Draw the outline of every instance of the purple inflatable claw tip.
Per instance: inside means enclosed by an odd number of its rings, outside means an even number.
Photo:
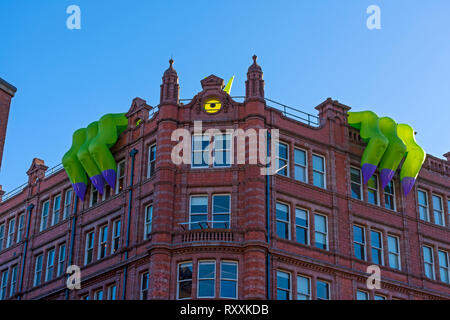
[[[395,171],[388,169],[382,169],[380,173],[380,177],[383,189],[387,186],[392,179],[395,173]]]
[[[365,185],[366,184],[372,176],[376,170],[377,166],[367,163],[362,166],[363,181]]]
[[[402,180],[402,185],[405,197],[406,196],[407,196],[412,189],[415,183],[416,179],[411,177],[404,177]]]
[[[116,179],[116,171],[112,169],[109,169],[102,172],[102,175],[108,184],[109,185],[110,185],[113,190],[115,189]]]
[[[84,201],[85,193],[87,188],[86,184],[81,182],[82,183],[78,183],[72,184],[73,189],[77,195],[81,200],[82,201]]]
[[[93,185],[94,185],[101,195],[103,195],[104,189],[105,180],[104,179],[102,175],[97,175],[90,178],[90,179]]]

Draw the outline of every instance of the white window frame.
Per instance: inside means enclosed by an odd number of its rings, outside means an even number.
[[[116,284],[112,284],[107,287],[107,300],[112,300],[117,300],[117,288]],[[114,298],[112,299],[112,293],[114,292]],[[114,291],[112,289],[114,288]]]
[[[93,231],[91,231],[86,233],[85,254],[84,265],[87,265],[93,262],[94,260],[94,254],[95,236],[95,232]],[[92,236],[92,247],[89,246],[89,238],[91,234]],[[91,261],[88,262],[89,251],[92,250],[91,257]]]
[[[402,266],[401,265],[401,258],[400,251],[401,253],[400,244],[400,239],[399,237],[394,235],[388,234],[388,240],[387,238],[388,244],[388,263],[389,267],[395,270],[401,270]],[[389,244],[389,238],[391,238],[395,239],[398,251],[399,252],[390,251]],[[397,261],[398,267],[398,269],[392,266],[391,265],[389,257],[392,255],[395,256]]]
[[[288,299],[286,300],[292,300],[292,276],[291,272],[285,270],[277,269],[276,277],[277,281],[276,290],[276,298],[278,301],[278,290],[285,291],[283,292],[288,292]],[[278,280],[278,275],[279,273],[283,273],[288,275],[289,284],[289,288],[287,289],[279,287]]]
[[[8,232],[7,239],[6,248],[8,248],[15,243],[14,239],[15,231],[16,220],[14,216],[13,218],[9,220],[8,225]]]
[[[211,141],[211,137],[209,135],[199,134],[193,134],[191,140],[192,145],[191,148],[191,169],[202,169],[209,168],[211,163],[211,159],[212,153],[210,149],[211,148],[213,148]],[[204,159],[203,158],[204,154],[203,153],[207,153],[208,157],[206,165],[198,165],[194,164],[195,154],[197,153],[202,153],[202,162],[202,164]],[[194,140],[198,138],[196,137],[201,137],[201,150],[199,150],[195,149],[196,144]],[[206,149],[203,150],[203,142],[206,142],[204,141],[208,141],[208,145]]]
[[[89,207],[92,207],[98,204],[102,201],[102,198],[99,192],[95,186],[93,185],[91,185],[90,190]],[[96,196],[96,201],[94,204],[94,193]]]
[[[156,167],[156,151],[157,153],[156,147],[156,143],[153,144],[148,147],[148,160],[147,167],[148,165],[147,172],[147,178],[151,178],[155,173],[155,170],[152,171],[152,164],[155,164],[154,170]],[[155,148],[155,153],[154,151],[155,157],[153,160],[151,157],[153,148]]]
[[[144,272],[142,272],[140,276],[140,281],[139,294],[139,298],[140,300],[148,300],[149,284],[150,280],[150,276],[148,271]],[[147,281],[145,290],[144,291],[143,285],[144,279],[144,275],[148,276],[147,277]],[[144,298],[144,293],[145,295],[145,299]]]
[[[56,225],[60,221],[61,205],[61,195],[56,195],[53,199],[52,219],[52,226]],[[58,202],[55,200],[59,199],[59,203],[58,207],[56,206]]]
[[[39,254],[35,259],[35,269],[33,282],[33,286],[37,286],[41,284],[42,275],[43,265],[43,254]]]
[[[215,298],[216,296],[216,286],[217,272],[217,268],[216,261],[214,260],[199,260],[197,263],[197,297],[198,299],[202,299]],[[214,294],[211,296],[200,296],[200,281],[203,281],[209,281],[213,280],[214,284]],[[200,266],[203,264],[214,265],[214,277],[212,278],[200,278]]]
[[[117,169],[116,184],[115,193],[118,194],[123,191],[126,187],[125,185],[126,169],[126,162],[127,161],[123,160],[117,163]],[[122,178],[123,180],[123,186],[122,190],[119,190],[119,183]],[[120,175],[120,168],[123,164],[123,175]]]
[[[41,215],[40,228],[40,232],[44,231],[48,226],[48,217],[50,209],[49,205],[51,201],[47,200],[42,203]]]
[[[316,296],[317,300],[331,300],[331,283],[328,281],[320,279],[316,279]],[[328,299],[323,299],[318,297],[317,292],[317,288],[318,282],[321,282],[327,284],[327,293]]]
[[[212,197],[212,205],[211,209],[212,215],[212,227],[214,230],[214,215],[227,215],[229,216],[228,223],[227,222],[228,227],[225,229],[230,229],[231,227],[231,194],[227,193],[222,193],[224,194],[213,194]],[[214,200],[216,196],[228,196],[229,202],[229,212],[225,213],[218,212],[214,212]],[[221,222],[215,222],[218,224],[223,224],[223,222],[219,221]]]
[[[446,227],[444,226],[446,225],[445,220],[445,219],[443,203],[443,199],[441,196],[434,194],[432,194],[433,212],[434,223],[437,225]],[[440,210],[436,209],[434,205],[434,200],[435,198],[439,199],[440,206]],[[437,213],[439,214],[442,221],[442,224],[437,223],[436,219],[436,215]]]
[[[45,278],[45,282],[49,281],[53,279],[54,271],[55,253],[55,249],[53,248],[47,252],[46,271]]]
[[[206,193],[206,195],[198,194],[200,195],[192,195],[190,196],[189,211],[189,230],[196,230],[191,228],[193,223],[192,220],[192,215],[206,215],[206,221],[208,221],[209,211],[209,197]],[[202,197],[206,198],[206,213],[195,213],[193,214],[192,211],[192,198]],[[196,221],[195,224],[200,226]]]
[[[150,234],[151,234],[152,229],[153,211],[153,204],[150,204],[146,206],[144,212],[145,213],[144,220],[144,240],[148,239]],[[149,207],[150,209],[150,220],[149,217]]]
[[[291,240],[291,209],[289,204],[281,201],[276,201],[276,207],[278,203],[287,207],[287,216],[288,220],[282,220],[278,218],[276,214],[275,213],[276,223],[276,227],[278,223],[279,222],[285,224],[287,224],[288,233],[288,237],[287,238],[283,238],[279,237],[278,232],[278,226],[276,229],[276,233],[277,235],[280,239]]]
[[[19,215],[18,224],[18,230],[16,239],[16,243],[18,243],[22,241],[23,239],[25,228],[25,214],[23,213]]]
[[[64,205],[63,220],[66,220],[70,215],[72,200],[73,193],[71,189],[67,189],[65,193]]]
[[[447,251],[443,250],[438,250],[439,270],[440,280],[445,283],[449,284],[450,282],[450,276],[449,259],[449,255]],[[443,253],[445,257],[445,264],[447,264],[443,266],[442,264],[441,257],[440,253]],[[446,279],[443,279],[442,274],[444,271],[446,275]]]
[[[350,169],[350,188],[351,198],[356,200],[360,200],[363,201],[364,199],[363,189],[362,174],[361,170],[358,168],[351,166]],[[360,198],[357,198],[353,197],[352,190],[352,185],[357,185],[359,186],[360,194]],[[355,170],[359,172],[359,176],[360,180],[359,183],[357,182],[352,181],[352,170]]]
[[[192,291],[194,282],[193,281],[194,265],[192,261],[185,261],[177,264],[177,292],[176,294],[177,300],[188,300],[192,299]],[[181,298],[179,297],[180,285],[181,282],[188,282],[190,281],[191,283],[191,296],[185,298]],[[183,265],[190,265],[192,270],[191,279],[189,280],[180,280],[179,277],[180,267]]]
[[[122,225],[121,219],[117,219],[112,222],[113,229],[112,227],[111,253],[112,255],[120,249],[121,229]],[[117,242],[117,249],[115,249],[115,245]]]
[[[295,210],[295,229],[296,237],[295,239],[297,243],[301,243],[297,241],[297,234],[298,228],[305,230],[306,230],[306,243],[303,245],[309,245],[310,243],[310,225],[309,210],[304,208],[298,207],[296,207]],[[306,227],[298,225],[297,222],[297,211],[301,211],[305,213],[306,213]]]
[[[314,161],[313,160],[312,163],[312,168],[311,166],[313,173],[313,185],[319,188],[322,188],[322,187],[314,185],[314,172],[317,172],[322,174],[323,176],[323,186],[324,184],[323,189],[327,189],[327,175],[326,177],[327,167],[326,158],[325,156],[314,153],[312,155],[312,159],[314,160],[314,156],[319,157],[323,159],[324,169],[323,173],[319,171],[314,169],[313,165]]]
[[[57,277],[58,277],[63,275],[65,270],[64,266],[65,262],[66,248],[66,244],[64,243],[65,244],[61,244],[58,249],[58,260]]]
[[[11,276],[10,293],[10,297],[11,297],[16,293],[17,279],[17,274],[18,266],[16,265],[11,268]]]
[[[239,264],[237,261],[227,260],[221,260],[220,263],[220,279],[219,294],[220,298],[231,299],[238,299],[239,295]],[[236,287],[236,297],[228,297],[222,296],[222,281],[233,282],[235,282],[234,283]],[[236,267],[236,279],[226,278],[222,277],[222,268],[223,264],[234,264]]]
[[[386,201],[384,207],[384,208],[388,210],[394,211],[395,212],[397,211],[396,200],[395,182],[394,180],[391,180],[387,186],[383,189],[384,200],[386,199],[386,195],[391,196],[392,196],[393,203],[394,207],[393,209],[389,208],[386,207]],[[386,189],[389,185],[390,184],[392,184],[392,194],[387,192],[386,193]]]
[[[435,268],[434,250],[433,247],[425,245],[423,245],[423,255],[424,269],[425,277],[429,279],[434,280],[436,279]],[[425,261],[425,248],[429,249],[431,254],[431,262],[429,262]],[[431,278],[427,276],[426,269],[427,271],[427,266],[431,266],[432,276]]]
[[[363,261],[367,261],[367,244],[366,229],[365,227],[358,224],[353,224],[353,229],[352,227],[353,235],[353,242],[354,252],[353,252],[356,259],[361,260],[357,257],[355,251],[356,253],[355,247],[356,249],[356,244],[358,245],[362,245],[364,249],[364,256],[362,260]],[[354,227],[358,227],[362,229],[362,234],[364,238],[362,243],[355,240],[355,236]]]
[[[381,262],[380,260],[380,265],[383,266],[384,266],[384,257],[383,238],[383,233],[380,231],[374,229],[370,229],[370,240],[371,254],[372,262],[375,263],[374,259],[373,258],[373,250],[376,250],[380,252]],[[380,243],[380,247],[377,247],[373,246],[372,239],[372,233],[376,233],[379,234]]]
[[[275,158],[276,164],[276,174],[286,177],[290,177],[290,169],[289,158],[290,146],[288,143],[280,141],[277,141]],[[281,158],[279,150],[280,145],[282,145],[286,146],[286,153],[287,157],[286,159],[282,158]],[[279,163],[279,160],[285,161],[286,163],[286,175],[284,175],[280,173],[284,167],[280,168],[278,167]]]
[[[298,274],[297,277],[297,300],[310,300],[312,299],[311,284],[311,277],[300,274]],[[300,286],[299,285],[299,280],[300,278],[307,279],[308,283],[308,293],[306,294],[302,292],[299,291]],[[305,297],[307,299],[299,299],[299,296]]]
[[[232,145],[232,141],[233,135],[226,133],[222,133],[224,134],[218,134],[214,135],[213,142],[213,155],[212,164],[214,168],[229,168],[231,167],[233,162]],[[225,154],[228,152],[230,153],[230,163],[228,164],[225,163],[220,165],[216,165],[215,160],[215,155],[217,151],[222,152]],[[217,136],[221,136],[224,142],[224,148],[220,148],[220,150],[216,145],[216,138]],[[229,148],[226,148],[227,143],[226,142],[229,138]],[[224,157],[224,161],[226,161],[226,157]]]
[[[98,246],[97,259],[100,260],[105,258],[108,254],[108,247],[107,249],[108,241],[108,235],[109,229],[107,223],[106,225],[102,225],[99,229]],[[104,247],[104,256],[101,256],[103,245]],[[104,238],[105,234],[106,236],[106,241]],[[106,234],[105,232],[106,229]]]
[[[367,202],[370,204],[378,206],[380,205],[380,199],[379,184],[379,180],[378,175],[374,174],[372,174],[374,175],[370,178],[368,183],[367,184],[368,193],[367,198]],[[376,198],[376,203],[373,203],[369,202],[370,197],[369,196],[370,191],[371,191],[375,192]],[[369,183],[371,179],[375,179],[375,184],[376,188],[372,188]],[[394,192],[395,194],[395,190],[394,188]],[[395,203],[395,199],[394,202]],[[394,205],[395,208],[395,204]]]
[[[294,160],[293,158],[294,164],[294,179],[297,181],[303,182],[304,183],[308,183],[308,154],[307,150],[301,148],[295,147],[294,148]],[[303,152],[305,155],[305,165],[300,164],[295,161],[295,154],[296,150]],[[295,168],[298,167],[303,168],[303,169],[305,173],[305,181],[303,181],[299,179],[297,179],[295,172]]]
[[[317,239],[316,235],[317,233],[325,235],[326,241],[326,249],[321,249],[324,250],[329,251],[330,247],[329,246],[329,235],[328,220],[328,216],[323,214],[317,213],[315,213],[314,216],[314,239],[316,249],[317,247]],[[319,231],[317,230],[316,217],[319,216],[326,218],[325,219],[325,232]]]
[[[417,202],[419,209],[419,219],[423,221],[430,222],[429,202],[428,197],[428,192],[422,189],[418,189],[417,194]],[[426,204],[421,204],[419,198],[419,194],[420,192],[424,194],[425,196],[425,198]],[[422,219],[420,209],[421,207],[425,209],[426,215],[426,219]]]

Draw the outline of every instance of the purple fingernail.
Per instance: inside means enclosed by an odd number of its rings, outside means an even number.
[[[380,178],[382,185],[382,189],[384,189],[390,182],[394,176],[395,175],[395,171],[388,169],[382,169],[380,173]]]
[[[101,195],[103,195],[104,189],[105,180],[104,179],[102,175],[97,175],[90,178],[90,179],[92,183],[96,188]]]
[[[362,166],[363,181],[365,185],[366,184],[372,176],[376,170],[377,166],[372,164],[366,163]]]
[[[84,201],[84,199],[87,187],[85,183],[81,182],[82,183],[78,183],[72,184],[73,189],[77,195],[81,200],[82,201]]]
[[[116,171],[112,169],[109,169],[102,172],[102,175],[106,181],[111,187],[114,191],[115,190],[116,180]]]
[[[404,177],[402,180],[402,186],[404,191],[404,195],[407,196],[412,189],[415,183],[416,179],[411,177]]]

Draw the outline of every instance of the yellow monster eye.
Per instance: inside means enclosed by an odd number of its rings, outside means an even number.
[[[214,114],[218,112],[221,108],[221,101],[216,98],[210,98],[205,102],[204,107],[205,111],[210,114]]]

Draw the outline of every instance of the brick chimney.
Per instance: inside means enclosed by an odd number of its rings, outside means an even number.
[[[28,184],[30,185],[34,185],[38,179],[43,180],[45,176],[45,173],[48,168],[45,164],[44,160],[38,159],[39,158],[34,158],[30,167],[28,171],[27,172],[28,178],[29,176]]]
[[[255,54],[253,57],[253,64],[249,67],[247,75],[246,88],[246,101],[258,100],[264,102],[264,84],[262,68],[257,64],[257,57]]]
[[[174,60],[170,58],[169,62],[170,66],[164,73],[162,80],[160,99],[160,105],[178,105],[179,101],[179,92],[180,94],[179,79],[176,71],[173,67]]]
[[[17,90],[16,88],[1,78],[0,79],[0,137],[0,171],[1,169],[2,159],[3,155],[3,151],[6,137],[6,133],[9,115],[10,106],[11,100],[14,96]]]

